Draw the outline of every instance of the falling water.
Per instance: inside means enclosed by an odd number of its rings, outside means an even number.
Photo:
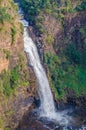
[[[39,87],[38,91],[40,98],[41,102],[40,111],[41,109],[41,114],[47,117],[51,117],[55,116],[56,113],[54,103],[53,97],[51,92],[47,77],[44,69],[40,61],[40,60],[37,49],[31,38],[29,37],[28,32],[26,26],[24,29],[24,44],[25,52],[26,52],[28,57],[30,61],[30,63],[34,70],[35,74],[36,75]]]
[[[23,24],[24,28],[24,49],[30,62],[30,63],[34,70],[38,83],[39,87],[38,91],[41,102],[40,109],[40,114],[41,116],[45,116],[49,118],[56,118],[56,112],[53,98],[50,87],[48,81],[45,71],[40,61],[40,60],[36,46],[30,37],[28,33],[28,28],[27,30],[28,24],[29,23],[25,20],[23,19],[19,21]],[[20,9],[18,13],[21,14],[22,14],[22,10]]]
[[[67,111],[64,111],[60,113],[61,112],[56,112],[56,111],[53,98],[49,84],[45,71],[40,61],[40,60],[36,46],[31,38],[28,33],[28,22],[25,20],[21,20],[19,21],[23,24],[24,28],[24,49],[27,55],[29,61],[31,65],[32,66],[36,76],[38,83],[39,86],[38,91],[41,103],[39,110],[40,112],[40,116],[43,117],[47,117],[49,119],[53,119],[57,121],[61,125],[66,124],[64,125],[68,124],[69,117],[67,115]]]

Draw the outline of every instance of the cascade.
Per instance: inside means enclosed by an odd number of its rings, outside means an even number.
[[[40,110],[41,110],[41,114],[47,117],[52,117],[56,115],[56,112],[53,98],[50,87],[48,81],[45,71],[40,61],[40,60],[36,46],[32,40],[29,36],[26,26],[26,22],[25,21],[24,28],[24,48],[28,58],[32,67],[33,67],[38,83],[39,86],[38,91],[41,103]]]
[[[58,112],[56,112],[55,106],[52,93],[49,85],[48,79],[46,75],[45,71],[41,63],[37,49],[36,45],[35,44],[29,35],[28,30],[28,26],[29,26],[27,21],[23,19],[19,19],[22,24],[23,24],[24,28],[24,36],[23,34],[24,40],[24,49],[27,55],[28,61],[29,59],[30,64],[32,67],[35,73],[38,83],[38,93],[40,98],[41,104],[39,110],[40,116],[43,117],[47,117],[49,119],[53,119],[60,123],[61,125],[63,124],[67,125],[65,124],[68,124],[68,120],[69,120],[71,119],[67,116],[67,112],[69,111],[63,111],[62,113]],[[22,12],[20,9],[19,14],[23,13]]]

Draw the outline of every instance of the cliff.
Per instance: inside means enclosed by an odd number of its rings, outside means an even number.
[[[70,103],[71,105],[73,98],[71,97],[74,97],[74,104],[80,105],[84,105],[84,100],[85,102],[86,98],[84,99],[86,92],[85,85],[86,87],[86,73],[85,69],[86,61],[85,57],[86,53],[86,46],[85,48],[86,42],[86,6],[85,8],[86,3],[85,0],[81,1],[82,0],[76,1],[66,0],[65,2],[61,0],[62,1],[51,1],[49,0],[44,2],[42,1],[37,2],[27,1],[23,0],[25,1],[20,1],[20,4],[22,8],[25,12],[25,18],[29,21],[30,25],[30,32],[34,32],[32,34],[32,38],[33,38],[37,46],[41,59],[44,64],[50,83],[53,92],[56,100],[59,101],[69,102],[69,97],[70,99]],[[82,101],[78,102],[80,98]]]
[[[61,103],[66,103],[86,107],[86,61],[86,9],[85,4],[86,4],[85,0],[72,0],[65,0],[65,3],[63,0],[53,1],[48,0],[44,2],[40,1],[22,0],[20,4],[25,13],[25,17],[29,22],[30,25],[28,29],[31,36],[37,46],[40,56],[43,65],[44,65],[50,84],[54,97],[56,102]],[[36,87],[37,85],[33,70],[28,64],[25,54],[23,50],[23,26],[19,23],[17,13],[17,7],[12,0],[4,0],[0,2],[0,124],[1,130],[9,129],[13,129],[17,127],[18,123],[22,120],[23,115],[35,107],[34,100],[34,96],[37,97]]]
[[[35,76],[33,71],[31,67],[28,66],[29,63],[28,62],[26,58],[26,54],[24,52],[23,32],[23,26],[19,23],[17,11],[18,11],[18,8],[16,4],[14,4],[13,0],[7,0],[9,1],[4,0],[2,1],[0,1],[0,130],[11,129],[13,130],[18,124],[18,122],[27,111],[34,107],[34,103],[33,105],[34,99],[34,95],[37,95],[36,90],[36,85],[37,85]]]

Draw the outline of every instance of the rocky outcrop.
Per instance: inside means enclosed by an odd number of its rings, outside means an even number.
[[[54,47],[55,50],[58,55],[60,51],[65,49],[66,46],[72,41],[74,43],[76,43],[77,48],[80,48],[78,49],[82,48],[80,44],[85,42],[86,38],[85,38],[84,34],[83,35],[81,34],[85,32],[81,32],[80,32],[82,28],[82,31],[84,31],[86,24],[86,14],[85,12],[81,12],[79,13],[69,14],[65,16],[64,20],[63,18],[64,22],[63,29],[60,29],[57,33],[55,38]]]
[[[24,51],[23,32],[22,34],[21,26],[22,26],[19,22],[17,14],[17,7],[13,2],[12,0],[7,0],[9,1],[4,0],[2,1],[0,1],[0,9],[4,7],[6,8],[6,10],[11,17],[12,17],[11,22],[5,21],[2,23],[0,23],[0,129],[2,130],[5,128],[9,128],[13,130],[16,126],[17,127],[19,121],[26,112],[34,108],[35,106],[34,100],[34,96],[37,97],[37,85],[36,78],[34,74],[33,70],[31,66],[29,66],[29,62],[27,60],[26,55]],[[29,84],[27,85],[20,84],[18,85],[16,83],[16,86],[18,86],[10,96],[7,97],[3,92],[5,88],[4,89],[2,78],[2,73],[5,72],[11,72],[16,66],[20,66],[19,70],[19,74],[22,76],[20,77],[22,81],[24,80],[25,76],[27,77],[26,79]],[[23,63],[24,68],[22,71],[21,62]],[[23,76],[22,74],[23,72]],[[8,87],[10,86],[6,86]]]
[[[17,127],[18,124],[21,119],[26,112],[31,110],[35,107],[34,100],[34,96],[37,97],[37,89],[36,91],[37,85],[36,78],[32,69],[29,65],[28,67],[29,62],[28,64],[24,51],[24,49],[23,45],[24,45],[23,41],[23,37],[21,34],[21,36],[18,40],[18,41],[14,46],[10,46],[9,51],[10,49],[11,55],[9,59],[6,59],[5,55],[3,58],[5,62],[5,59],[8,64],[4,66],[4,62],[2,62],[1,66],[2,66],[1,70],[5,69],[5,70],[9,68],[10,69],[12,69],[18,64],[19,60],[19,54],[21,54],[22,53],[24,65],[26,66],[24,72],[25,73],[27,73],[29,84],[27,87],[21,86],[18,87],[15,94],[15,91],[14,94],[7,99],[7,102],[5,98],[6,98],[1,92],[0,95],[0,119],[4,121],[2,126],[0,127],[4,128],[7,127],[8,129],[8,127],[12,129],[12,130],[16,127]]]

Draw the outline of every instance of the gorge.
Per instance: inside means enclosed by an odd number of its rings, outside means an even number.
[[[13,0],[4,0],[0,2],[0,130],[86,130],[86,0],[59,0],[58,1],[52,0]]]
[[[27,21],[24,19],[20,19],[20,22],[23,24],[24,28],[24,32],[23,36],[24,40],[24,50],[26,53],[29,64],[33,69],[37,79],[38,85],[38,92],[41,104],[40,102],[40,104],[39,108],[36,108],[37,116],[37,117],[39,121],[41,117],[42,118],[47,122],[55,123],[55,125],[53,129],[54,130],[55,128],[59,128],[59,126],[61,126],[63,130],[67,130],[69,129],[73,130],[72,126],[69,125],[75,121],[72,121],[76,119],[73,118],[72,120],[72,116],[69,116],[68,113],[70,113],[70,115],[73,111],[73,109],[65,110],[60,112],[59,113],[55,107],[55,105],[53,97],[49,84],[45,71],[41,63],[37,48],[36,47],[36,46],[32,39],[29,35],[29,30],[28,32],[29,25],[28,21]],[[22,11],[20,7],[19,14],[23,16]],[[35,113],[33,111],[32,117],[33,117]],[[84,126],[81,128],[83,129],[86,127]],[[44,127],[47,128],[47,127],[48,126]],[[26,129],[28,129],[27,127]]]
[[[24,28],[24,49],[30,62],[30,64],[33,68],[36,75],[39,87],[38,88],[38,92],[40,99],[41,102],[40,107],[38,111],[39,111],[39,116],[41,117],[45,117],[52,120],[52,119],[56,121],[58,121],[62,124],[67,125],[65,124],[69,121],[67,120],[66,119],[66,115],[63,114],[65,113],[60,113],[62,114],[55,112],[57,111],[55,107],[54,101],[50,88],[47,77],[45,73],[45,71],[42,66],[38,55],[37,49],[31,38],[29,36],[27,27],[28,23],[27,21],[23,20],[23,23],[22,21]],[[65,117],[65,118],[61,116],[64,115]]]

